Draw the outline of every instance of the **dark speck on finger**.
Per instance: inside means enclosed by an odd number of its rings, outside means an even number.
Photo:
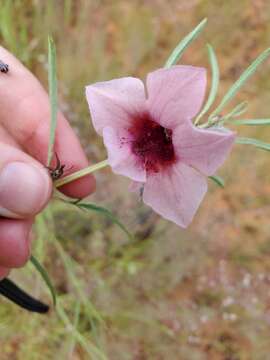
[[[9,66],[0,60],[0,71],[3,73],[7,73],[9,70]]]

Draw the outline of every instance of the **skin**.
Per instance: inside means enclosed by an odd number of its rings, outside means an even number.
[[[39,82],[17,59],[4,48],[0,46],[0,59],[9,65],[9,70],[8,74],[0,73],[0,211],[0,279],[6,277],[12,268],[22,267],[27,261],[31,252],[31,243],[32,237],[31,228],[37,214],[46,206],[52,196],[52,182],[46,167],[49,132],[50,111],[48,95]],[[61,162],[73,172],[89,165],[79,141],[69,125],[63,114],[59,112],[56,134],[55,149]],[[68,184],[59,189],[67,195],[76,198],[82,198],[92,193],[95,188],[95,179],[89,175]],[[51,166],[56,164],[55,158]]]

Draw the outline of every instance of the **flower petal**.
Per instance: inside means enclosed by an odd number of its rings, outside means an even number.
[[[213,175],[219,167],[223,164],[230,152],[235,139],[236,134],[228,129],[223,128],[199,129],[188,122],[181,125],[176,128],[173,133],[173,142],[175,150],[180,160],[181,161],[193,167],[206,175]]]
[[[176,164],[171,170],[171,172],[163,173],[158,173],[147,178],[147,180],[144,188],[143,197],[144,202],[151,207],[158,213],[165,218],[174,222],[180,226],[185,228],[190,224],[196,211],[198,208],[207,190],[207,182],[205,176],[204,176],[192,168],[184,164]]]
[[[130,149],[130,143],[129,134],[123,130],[117,130],[111,127],[105,127],[103,131],[103,140],[108,152],[108,160],[110,165],[115,173],[126,176],[136,181],[142,182],[146,182],[146,171],[141,165],[133,154]]]
[[[185,120],[191,120],[199,111],[203,101],[206,87],[206,72],[204,68],[189,66],[174,66],[168,69],[160,69],[148,74],[147,80],[148,102],[149,110],[155,121],[159,122],[163,127],[172,129]]]
[[[145,96],[144,85],[142,81],[136,78],[126,77],[104,82],[99,82],[86,87],[86,96],[95,130],[101,135],[104,127],[109,126],[115,128],[126,128],[129,124],[132,118],[132,115],[145,110]]]

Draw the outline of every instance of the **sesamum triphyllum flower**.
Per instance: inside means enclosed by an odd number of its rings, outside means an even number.
[[[114,172],[128,177],[133,180],[131,187],[134,191],[143,188],[142,198],[144,202],[165,218],[170,220],[183,227],[188,227],[207,190],[207,177],[214,174],[223,163],[231,150],[235,137],[235,133],[224,128],[213,127],[208,129],[201,129],[192,125],[192,120],[200,110],[204,98],[206,87],[206,71],[202,68],[190,66],[174,66],[168,69],[160,69],[148,74],[145,87],[141,80],[131,77],[120,78],[87,86],[86,93],[94,128],[102,137],[108,153],[108,161]]]

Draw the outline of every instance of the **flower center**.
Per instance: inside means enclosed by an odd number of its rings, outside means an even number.
[[[144,114],[139,117],[134,119],[134,124],[129,130],[129,131],[133,138],[131,150],[139,158],[147,172],[157,172],[161,170],[175,162],[176,158],[172,140],[172,130],[164,127],[152,120],[149,114]]]

